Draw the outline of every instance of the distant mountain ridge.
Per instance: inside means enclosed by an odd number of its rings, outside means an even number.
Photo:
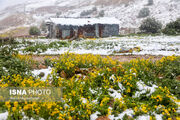
[[[87,12],[87,10],[90,14],[87,15],[82,17],[96,17],[98,16],[100,12],[104,11],[104,16],[107,17],[115,17],[119,19],[120,21],[120,27],[125,28],[138,28],[144,18],[139,18],[137,17],[140,10],[145,7],[150,9],[150,17],[154,17],[162,22],[163,25],[180,17],[180,0],[154,0],[154,4],[150,6],[146,5],[148,4],[148,0],[75,0],[24,0],[24,2],[20,2],[20,0],[18,0],[17,4],[11,5],[6,7],[8,8],[1,10],[0,11],[0,31],[1,31],[19,26],[23,26],[40,25],[42,21],[49,18],[50,17],[80,17],[80,16],[83,11]],[[96,10],[91,13],[91,11],[92,9]]]

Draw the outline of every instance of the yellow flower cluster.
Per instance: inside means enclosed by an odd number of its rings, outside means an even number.
[[[101,107],[105,104],[111,99],[107,97],[104,97],[101,102],[100,105]]]
[[[177,59],[179,57],[173,56],[167,56],[169,57],[164,57],[159,61],[162,63],[168,61],[173,61]]]
[[[39,86],[44,87],[42,86],[47,86],[50,84],[47,84],[43,81],[39,80],[41,79],[34,79],[33,77],[23,78],[21,77],[23,76],[17,75],[13,75],[12,77],[8,76],[3,76],[1,79],[0,83],[0,87],[6,87],[10,86],[9,87],[13,85],[13,86],[26,87],[35,87]]]
[[[151,98],[156,100],[157,102],[161,101],[160,102],[163,100],[162,96],[158,95],[156,96],[152,96]]]
[[[57,62],[62,64],[60,65],[65,64],[66,67],[71,68],[71,67],[74,68],[72,67],[79,66],[77,67],[82,66],[82,67],[89,66],[106,65],[108,64],[115,65],[117,64],[117,62],[112,60],[110,57],[104,58],[102,58],[102,57],[98,55],[96,56],[89,54],[80,55],[80,54],[67,53],[62,55],[61,55],[58,61],[54,60]]]
[[[147,105],[143,104],[141,106],[141,111],[146,114],[148,111]]]

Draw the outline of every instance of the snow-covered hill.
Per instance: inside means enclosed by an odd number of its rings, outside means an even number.
[[[141,22],[144,18],[137,18],[139,12],[142,8],[146,7],[150,9],[150,16],[155,18],[161,21],[164,25],[169,22],[174,20],[180,17],[180,0],[154,0],[154,4],[150,6],[147,6],[148,0],[14,0],[13,4],[9,2],[2,4],[3,6],[7,6],[6,9],[0,10],[0,31],[9,28],[13,27],[27,25],[25,26],[34,25],[40,25],[41,22],[46,19],[50,17],[54,17],[58,15],[60,17],[80,17],[81,12],[84,11],[91,10],[96,7],[97,10],[95,10],[90,14],[86,17],[96,17],[99,13],[100,11],[104,11],[106,17],[115,17],[119,19],[120,21],[120,27],[131,28],[138,28]],[[10,24],[7,24],[9,23],[4,24],[7,20],[14,22]],[[11,20],[15,18],[11,16],[16,16],[16,20]]]

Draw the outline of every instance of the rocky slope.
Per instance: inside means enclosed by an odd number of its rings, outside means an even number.
[[[64,17],[79,17],[83,15],[82,12],[85,11],[87,12],[86,16],[82,16],[85,17],[95,17],[99,15],[103,10],[106,17],[115,17],[119,19],[120,21],[120,27],[131,28],[138,28],[141,22],[144,18],[139,18],[137,17],[140,10],[145,7],[150,9],[150,16],[155,18],[161,21],[164,25],[169,22],[174,20],[180,17],[180,0],[154,0],[154,4],[149,6],[147,5],[148,1],[149,0],[92,0],[38,0],[22,0],[24,1],[17,0],[17,4],[16,2],[12,4],[8,3],[6,5],[6,9],[0,10],[0,31],[4,31],[6,29],[10,29],[18,26],[22,26],[39,25],[44,20],[49,18],[50,17],[57,17],[55,16]],[[5,4],[1,4],[4,5],[5,7]]]

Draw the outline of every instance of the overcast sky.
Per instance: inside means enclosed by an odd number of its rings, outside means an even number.
[[[1,10],[8,6],[14,5],[17,4],[22,3],[27,0],[0,0],[0,7],[1,5],[0,10]]]

